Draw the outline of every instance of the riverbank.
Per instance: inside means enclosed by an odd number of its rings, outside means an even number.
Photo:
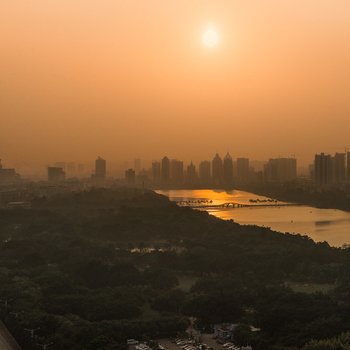
[[[323,209],[336,209],[350,212],[350,194],[342,190],[336,189],[321,192],[319,191],[314,191],[307,188],[298,187],[294,184],[286,184],[284,185],[269,185],[259,186],[253,185],[245,186],[241,186],[237,189],[245,191],[253,192],[259,195],[266,196],[282,201],[291,202]]]

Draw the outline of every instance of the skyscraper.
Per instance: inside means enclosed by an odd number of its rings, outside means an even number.
[[[224,186],[227,188],[232,188],[233,184],[233,162],[232,158],[229,153],[227,153],[224,159],[223,166],[223,174]]]
[[[335,184],[340,184],[345,182],[346,178],[346,169],[345,167],[346,163],[345,158],[345,153],[336,153],[332,159],[332,182]]]
[[[222,185],[223,177],[223,163],[218,153],[217,153],[213,159],[212,162],[212,174],[213,184],[216,185]]]
[[[195,165],[191,162],[187,167],[186,176],[186,181],[189,185],[193,185],[197,183],[197,177]]]
[[[237,158],[237,180],[241,183],[245,183],[249,181],[249,175],[250,171],[249,166],[249,159],[247,158]]]
[[[314,164],[314,170],[315,182],[317,186],[321,186],[330,185],[332,180],[332,159],[330,155],[327,155],[323,153],[319,154],[315,154]]]
[[[101,180],[106,178],[106,160],[100,157],[98,157],[95,162],[95,178]]]
[[[164,184],[169,183],[170,177],[170,162],[169,158],[165,156],[162,160],[161,163],[161,180]]]
[[[211,166],[210,161],[201,161],[199,165],[199,178],[202,185],[206,185],[210,184],[211,180]]]

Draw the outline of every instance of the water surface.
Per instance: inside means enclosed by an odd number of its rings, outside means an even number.
[[[209,207],[200,210],[206,210],[211,214],[226,220],[232,219],[236,222],[245,225],[256,225],[268,227],[276,231],[283,232],[306,234],[317,242],[326,241],[331,245],[336,246],[341,246],[344,244],[350,244],[350,213],[335,209],[321,209],[308,206],[293,205],[291,206],[265,206],[257,204],[255,207],[231,208],[217,208]],[[204,204],[208,201],[212,201],[209,205],[219,205],[229,202],[233,202],[243,204],[255,204],[249,200],[257,200],[263,201],[269,198],[252,193],[241,191],[232,191],[228,192],[220,190],[170,190],[168,191],[156,191],[159,193],[167,196],[172,200],[179,202],[184,201],[192,201],[194,206],[198,201],[202,200]],[[283,202],[277,202],[277,204],[283,204]]]

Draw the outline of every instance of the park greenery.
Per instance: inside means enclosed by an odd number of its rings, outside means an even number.
[[[79,192],[34,199],[31,209],[0,210],[0,283],[1,317],[20,345],[29,350],[37,348],[37,343],[44,344],[51,343],[52,350],[75,349],[125,349],[127,338],[150,339],[173,336],[188,329],[190,318],[194,318],[196,327],[202,331],[212,331],[214,324],[224,322],[237,323],[234,342],[243,345],[249,344],[258,350],[318,350],[349,349],[350,309],[350,249],[330,247],[326,242],[316,243],[306,236],[278,233],[262,227],[238,225],[232,221],[223,221],[207,213],[177,206],[166,198],[151,191],[118,188],[110,189],[97,188]],[[304,286],[303,292],[297,289],[300,285]]]

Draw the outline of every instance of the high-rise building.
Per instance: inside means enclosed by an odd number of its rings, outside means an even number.
[[[265,182],[279,182],[281,183],[291,181],[296,179],[297,175],[297,163],[295,158],[278,158],[274,159],[270,159],[266,165],[265,163],[264,170],[264,178]]]
[[[95,162],[95,178],[98,179],[105,179],[106,177],[106,160],[100,157],[98,157]]]
[[[223,163],[221,158],[218,153],[217,153],[213,159],[212,162],[212,176],[213,184],[216,185],[222,185],[223,177]]]
[[[135,184],[135,179],[136,177],[135,170],[130,168],[125,171],[125,179],[127,183],[131,185],[134,184]]]
[[[201,161],[199,165],[199,178],[202,185],[206,185],[210,184],[211,180],[211,166],[210,161]]]
[[[187,167],[186,176],[186,182],[191,185],[193,185],[197,183],[197,176],[196,169],[195,165],[191,162]]]
[[[224,186],[228,188],[231,188],[233,185],[233,162],[232,158],[228,152],[224,158],[223,165],[223,174]]]
[[[164,183],[169,183],[170,177],[170,162],[169,158],[165,156],[162,160],[161,163],[161,181]]]
[[[16,173],[15,169],[11,168],[4,168],[1,162],[1,158],[0,160],[0,183],[8,183],[13,182],[19,179],[19,175]]]
[[[346,159],[345,161],[346,156],[345,153],[336,153],[332,159],[332,182],[335,184],[341,184],[345,182],[346,178]]]
[[[321,186],[330,185],[332,181],[332,158],[331,156],[327,154],[321,153],[322,154],[317,154],[315,155],[314,164],[314,170],[315,182],[317,186]]]
[[[183,163],[184,162],[173,159],[170,164],[170,174],[171,172],[170,178],[172,183],[178,185],[183,183],[184,177],[184,168]]]
[[[237,158],[237,180],[241,183],[247,183],[249,180],[250,169],[249,166],[249,159],[247,158]]]
[[[47,169],[48,181],[51,182],[60,182],[65,180],[65,176],[66,176],[64,169],[60,167],[48,167]]]
[[[160,162],[156,161],[152,162],[152,179],[154,183],[158,184],[160,182],[161,176],[161,166]]]

